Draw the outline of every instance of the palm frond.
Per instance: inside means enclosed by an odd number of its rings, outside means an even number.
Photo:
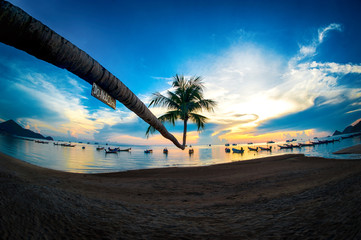
[[[179,95],[176,94],[170,91],[167,92],[167,93],[169,97],[168,98],[176,104],[173,105],[177,105],[178,109],[181,104],[182,104],[182,100]]]
[[[205,124],[207,121],[208,120],[207,117],[204,116],[199,114],[194,113],[190,113],[189,116],[192,121],[196,123],[197,129],[197,131],[200,131],[204,129]]]
[[[180,118],[180,111],[176,110],[172,111],[169,111],[163,115],[157,118],[163,123],[165,122],[169,122],[174,126],[175,126],[175,122]],[[156,129],[154,127],[150,126],[147,129],[145,134],[148,139],[150,135],[155,133]]]
[[[146,131],[145,135],[148,139],[150,135],[151,135],[152,133],[153,135],[156,130],[153,126],[149,126]]]
[[[173,81],[172,86],[174,88],[174,92],[168,91],[166,96],[159,93],[155,93],[153,98],[149,105],[149,106],[159,106],[166,107],[171,110],[157,118],[162,122],[168,122],[174,125],[178,119],[184,120],[186,124],[188,118],[196,124],[198,132],[204,129],[205,124],[207,121],[206,117],[196,113],[196,112],[204,110],[213,111],[216,105],[215,101],[208,99],[204,99],[203,93],[204,87],[201,76],[196,76],[192,77],[188,80],[185,79],[184,75],[178,75],[178,74],[173,77]],[[156,130],[149,127],[146,133],[147,137]]]
[[[186,82],[184,75],[180,75],[176,74],[177,75],[173,77],[174,79],[172,85],[175,88],[181,88],[181,89],[185,88]]]
[[[204,110],[211,112],[215,111],[214,110],[214,107],[218,104],[214,101],[209,99],[203,99],[196,102],[189,104],[189,111],[192,112],[196,112]]]
[[[169,111],[163,115],[157,118],[163,123],[164,122],[169,122],[174,126],[177,119],[179,119],[181,116],[181,112],[178,110],[172,110],[174,111]]]
[[[163,95],[158,92],[153,94],[153,98],[150,103],[148,107],[154,106],[158,106],[170,108],[175,109],[178,107],[177,103],[175,102],[171,99]]]

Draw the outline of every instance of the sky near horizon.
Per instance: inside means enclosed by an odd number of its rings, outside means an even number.
[[[202,112],[210,119],[204,131],[198,133],[193,123],[189,125],[187,144],[208,144],[260,142],[293,138],[307,139],[330,135],[336,130],[341,130],[361,118],[361,1],[232,1],[228,0],[164,1],[132,1],[110,0],[105,1],[33,0],[9,0],[16,5],[61,35],[86,52],[122,81],[127,86],[147,105],[153,92],[164,92],[171,88],[172,77],[177,74],[188,76],[202,76],[206,88],[204,97],[218,101],[214,113]],[[0,43],[0,121],[13,119],[25,127],[42,134],[52,136],[56,139],[97,141],[149,145],[171,143],[158,133],[147,139],[144,133],[149,126],[119,102],[115,111],[91,96],[91,85],[71,73],[46,63],[12,47]],[[180,141],[183,124],[178,122],[175,127],[165,125]],[[158,108],[150,108],[157,117],[167,110]]]

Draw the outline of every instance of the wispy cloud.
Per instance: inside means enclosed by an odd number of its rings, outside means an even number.
[[[65,136],[88,139],[92,139],[95,134],[106,125],[113,125],[119,123],[128,123],[136,120],[136,115],[132,113],[123,111],[119,109],[115,111],[104,107],[94,110],[87,106],[83,101],[87,99],[84,94],[85,88],[74,79],[70,77],[58,76],[50,76],[43,74],[26,71],[18,75],[18,81],[12,85],[18,91],[31,96],[40,106],[33,106],[41,109],[49,115],[56,115],[61,117],[50,122],[46,119],[38,119],[31,117],[22,117],[17,120],[32,129],[38,131],[42,132],[48,135]],[[60,86],[56,82],[63,82]]]
[[[317,44],[321,44],[326,36],[327,36],[328,32],[335,30],[340,31],[342,31],[342,26],[341,24],[333,23],[327,26],[328,27],[320,28],[318,31],[318,43],[316,41],[316,45]]]
[[[330,24],[329,26],[319,29],[317,36],[307,45],[300,45],[299,51],[288,59],[265,50],[258,46],[249,44],[241,44],[233,46],[222,54],[218,56],[211,56],[207,59],[198,62],[192,61],[189,68],[189,72],[197,72],[206,78],[206,98],[217,100],[218,106],[214,114],[203,113],[210,117],[210,121],[218,125],[213,135],[217,135],[220,139],[235,138],[242,139],[245,135],[249,138],[258,134],[257,128],[262,122],[303,111],[314,106],[316,99],[321,97],[325,100],[321,104],[338,104],[346,99],[357,98],[361,89],[355,89],[351,90],[339,84],[339,78],[350,73],[360,74],[361,65],[347,64],[342,64],[331,62],[321,62],[312,61],[312,57],[317,55],[317,49],[324,41],[330,31],[342,31],[342,26],[338,24]]]
[[[318,54],[317,53],[317,48],[318,48],[320,44],[322,44],[327,35],[330,31],[342,31],[342,24],[333,23],[323,28],[318,29],[318,33],[316,37],[312,39],[310,44],[305,45],[301,44],[299,44],[299,51],[297,55],[293,58],[291,59],[290,64],[297,64],[297,62],[307,58],[313,57]]]

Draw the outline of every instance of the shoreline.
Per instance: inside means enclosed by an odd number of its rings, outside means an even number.
[[[359,145],[356,145],[346,148],[340,150],[333,153],[334,154],[361,154],[361,144],[357,144]]]
[[[311,239],[318,238],[355,239],[361,237],[360,227],[361,193],[361,159],[353,160],[328,159],[315,157],[307,157],[301,154],[293,154],[199,167],[181,167],[135,170],[113,173],[84,174],[63,172],[39,167],[0,153],[0,209],[2,213],[0,217],[0,233],[3,238],[16,239],[23,237],[36,238],[83,239],[115,238],[130,239],[160,239],[167,238],[202,239],[206,238],[219,239],[225,238],[248,239],[276,238]]]

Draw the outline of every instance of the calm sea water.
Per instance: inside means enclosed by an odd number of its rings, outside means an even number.
[[[119,152],[115,154],[105,154],[104,150],[100,152],[96,150],[97,145],[75,143],[76,147],[63,147],[59,145],[54,145],[52,141],[47,144],[43,144],[18,138],[0,135],[0,151],[6,154],[38,166],[70,172],[85,173],[93,173],[123,171],[137,169],[189,166],[203,166],[215,164],[232,162],[290,153],[302,153],[308,156],[317,156],[329,158],[347,158],[360,159],[361,155],[335,155],[331,153],[341,149],[361,143],[361,136],[342,140],[337,142],[309,147],[303,147],[299,149],[280,149],[276,146],[284,143],[280,143],[270,144],[273,148],[272,152],[266,151],[260,151],[256,152],[247,150],[249,145],[238,145],[229,147],[242,148],[246,150],[243,154],[229,153],[225,153],[225,145],[199,146],[193,146],[194,153],[190,155],[187,150],[183,151],[171,146],[168,146],[169,153],[164,155],[162,146],[151,146],[153,153],[147,154],[143,151],[147,148],[143,146],[132,146],[131,152]],[[255,144],[251,146],[266,146],[266,144]],[[120,148],[128,148],[128,146],[120,146]],[[105,147],[119,147],[110,145]],[[85,149],[81,149],[84,145]]]

